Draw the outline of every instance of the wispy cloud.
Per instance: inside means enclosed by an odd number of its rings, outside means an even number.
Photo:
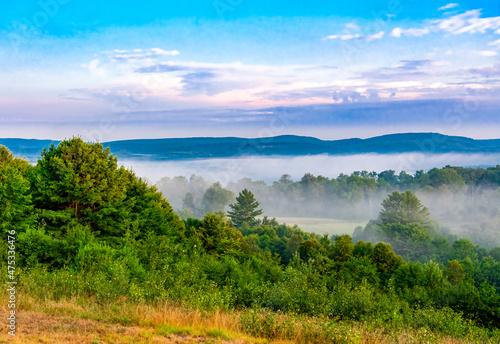
[[[348,40],[355,39],[361,37],[361,35],[359,34],[345,34],[343,35],[331,35],[324,38],[324,40],[338,39],[343,40]]]
[[[472,33],[483,33],[489,30],[495,30],[500,28],[500,16],[494,17],[489,17],[481,18],[481,10],[475,9],[451,17],[446,19],[435,21],[435,29],[453,34]]]
[[[163,73],[172,72],[185,71],[189,69],[187,67],[175,64],[168,64],[164,63],[166,64],[160,64],[144,67],[139,68],[134,72],[141,73]]]
[[[361,77],[368,80],[378,81],[383,80],[383,81],[390,80],[403,80],[411,78],[420,77],[425,77],[430,75],[429,71],[424,69],[432,68],[439,63],[431,60],[401,60],[399,66],[393,67],[384,67],[372,70],[362,72]]]
[[[500,63],[491,66],[479,68],[472,68],[465,71],[472,74],[476,74],[487,77],[496,76],[500,76]]]
[[[457,3],[450,3],[448,4],[438,8],[439,12],[440,11],[446,10],[458,7],[460,5]]]
[[[496,56],[499,54],[495,51],[491,51],[485,50],[487,51],[475,51],[474,53],[481,56],[488,57]]]
[[[447,18],[431,21],[420,28],[415,28],[403,29],[399,27],[393,29],[389,35],[393,37],[412,36],[421,36],[433,33],[446,33],[455,35],[467,33],[483,33],[496,30],[495,33],[500,33],[500,16],[494,17],[481,17],[481,10],[476,9],[474,10],[470,10]]]
[[[366,35],[362,35],[357,33],[353,34],[349,33],[350,34],[336,35],[331,35],[324,38],[323,40],[326,40],[339,39],[343,41],[350,40],[356,40],[356,39],[360,40],[371,41],[383,38],[386,32],[382,31],[381,31],[375,34]]]
[[[342,34],[329,35],[323,38],[323,40],[331,40],[338,39],[343,41],[352,40],[358,40],[371,41],[383,38],[386,32],[382,31],[376,33],[370,34],[366,33],[364,34],[358,32],[362,29],[356,24],[351,22],[346,24]]]
[[[500,46],[500,39],[497,40],[492,42],[491,42],[487,45],[491,46]]]
[[[108,52],[108,57],[111,61],[118,62],[124,62],[136,60],[152,59],[164,56],[175,56],[181,54],[176,50],[167,51],[159,48],[151,48],[149,49],[144,49],[122,50],[115,50]]]
[[[402,29],[398,27],[392,30],[389,35],[393,37],[397,37],[398,38],[404,35],[405,36],[412,36],[417,37],[425,35],[430,33],[430,29],[428,28],[414,29],[416,28],[406,29]]]
[[[384,31],[380,31],[379,33],[374,34],[365,36],[366,38],[366,40],[370,41],[380,39],[384,37],[385,33]]]
[[[342,90],[333,92],[332,98],[335,102],[339,102],[344,104],[348,103],[369,102],[376,102],[381,100],[377,91],[372,89],[367,91],[363,93],[352,90]]]

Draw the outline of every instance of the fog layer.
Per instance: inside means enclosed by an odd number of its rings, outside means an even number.
[[[188,177],[194,174],[212,182],[219,181],[225,186],[230,182],[236,182],[245,177],[270,183],[279,179],[282,174],[289,174],[293,180],[299,179],[306,173],[330,177],[336,177],[342,173],[349,174],[355,171],[363,170],[380,172],[386,170],[394,170],[398,173],[403,170],[410,174],[418,170],[428,170],[435,167],[443,167],[447,165],[458,166],[495,166],[500,163],[500,154],[437,154],[405,153],[403,154],[367,154],[334,156],[330,155],[323,155],[288,157],[279,156],[275,157],[260,157],[188,160],[156,161],[119,160],[124,166],[131,167],[139,176],[144,177],[154,183],[164,177],[184,176]]]
[[[182,215],[202,217],[204,213],[227,208],[239,191],[246,188],[252,191],[268,217],[290,217],[338,219],[361,222],[376,218],[381,208],[381,201],[394,191],[413,190],[430,211],[432,217],[439,221],[444,233],[471,238],[475,243],[489,248],[500,245],[500,168],[488,169],[440,168],[446,165],[461,166],[474,166],[497,165],[500,161],[500,156],[496,154],[436,154],[432,155],[412,154],[384,155],[366,154],[365,155],[337,156],[276,157],[154,162],[136,162],[128,161],[123,164],[132,167],[138,175],[146,177],[155,184],[178,212],[190,209]],[[214,188],[214,182],[221,182]],[[232,193],[223,190],[221,185]]]

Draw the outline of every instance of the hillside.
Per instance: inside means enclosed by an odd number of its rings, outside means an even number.
[[[209,137],[185,138],[144,139],[103,142],[104,147],[110,147],[112,153],[116,154],[119,158],[157,160],[178,160],[202,158],[222,158],[255,155],[263,156],[278,155],[295,155],[293,156],[324,154],[337,155],[371,153],[378,153],[382,154],[411,152],[434,153],[500,153],[500,139],[480,140],[456,136],[449,136],[432,133],[404,133],[380,136],[366,139],[357,138],[329,141],[310,137],[287,135],[268,138],[247,138],[227,137],[217,138]],[[24,156],[31,160],[36,160],[42,148],[55,141],[2,138],[0,144],[7,146],[16,155]]]

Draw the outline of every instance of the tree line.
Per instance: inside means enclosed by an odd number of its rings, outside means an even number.
[[[205,213],[226,210],[239,191],[245,188],[252,191],[261,202],[266,215],[278,217],[312,217],[367,221],[377,215],[381,208],[382,200],[392,192],[410,190],[417,194],[425,203],[449,233],[468,238],[480,245],[490,248],[500,245],[500,237],[497,233],[500,223],[500,166],[486,168],[454,167],[434,168],[426,172],[420,170],[411,175],[403,171],[397,175],[393,169],[378,173],[363,171],[354,172],[350,175],[342,174],[335,178],[314,175],[307,173],[299,180],[295,182],[287,173],[269,185],[263,181],[255,181],[246,177],[236,182],[229,182],[224,188],[219,181],[213,184],[194,174],[189,179],[179,175],[173,178],[165,177],[156,183],[157,188],[168,198],[177,213],[183,218],[193,217],[202,218]]]

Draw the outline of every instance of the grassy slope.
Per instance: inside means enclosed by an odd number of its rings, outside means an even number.
[[[232,343],[236,344],[253,343],[369,343],[443,343],[454,344],[476,342],[473,338],[456,339],[444,336],[438,336],[423,330],[402,329],[397,331],[390,331],[366,324],[353,322],[338,322],[327,338],[321,330],[323,321],[319,319],[307,317],[298,318],[286,315],[273,313],[242,311],[225,312],[221,311],[205,312],[168,303],[159,304],[154,306],[142,303],[134,303],[124,300],[100,305],[92,299],[81,297],[60,300],[36,299],[21,293],[18,297],[18,332],[14,339],[3,330],[0,336],[0,342],[7,343],[179,343]],[[1,301],[1,318],[5,320],[7,313],[7,300],[5,292]]]

